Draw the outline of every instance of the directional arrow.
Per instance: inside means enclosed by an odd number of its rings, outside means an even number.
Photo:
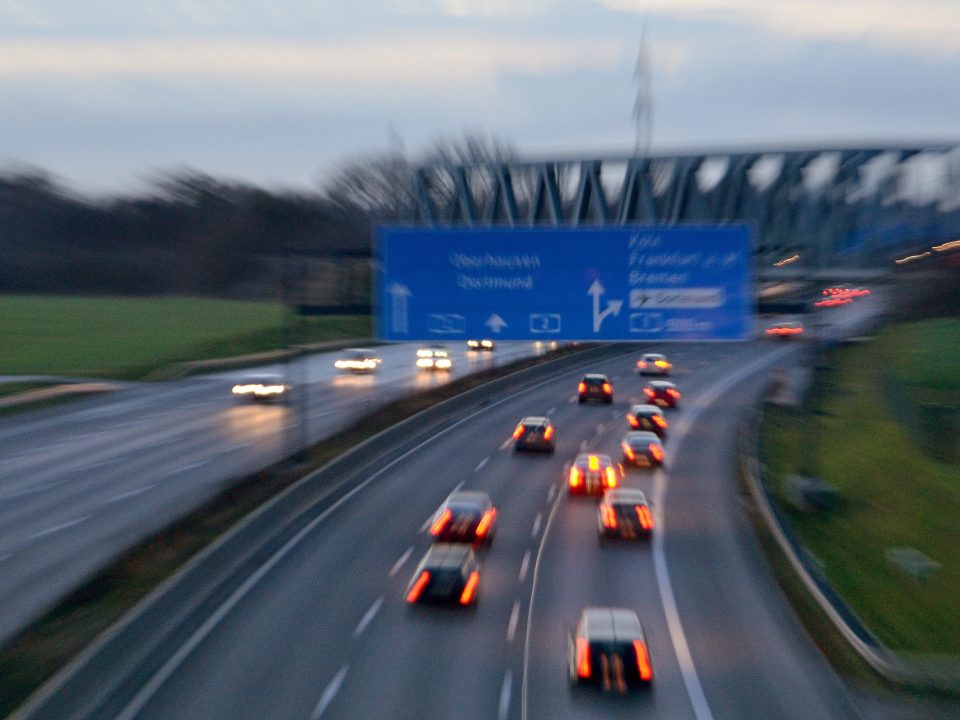
[[[391,331],[397,333],[408,333],[408,299],[412,294],[410,290],[404,285],[395,281],[388,286],[387,291],[391,298]]]
[[[499,334],[502,330],[502,328],[507,326],[506,321],[496,313],[493,313],[484,324],[488,326],[493,333]]]
[[[605,309],[601,313],[600,308],[600,296],[606,292],[599,280],[594,280],[587,293],[593,297],[593,329],[594,333],[598,333],[604,319],[610,315],[618,315],[623,305],[623,300],[609,300]]]

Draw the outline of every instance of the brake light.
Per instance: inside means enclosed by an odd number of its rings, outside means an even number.
[[[605,473],[606,479],[606,484],[608,488],[612,488],[616,487],[617,483],[615,472],[612,466],[608,466]]]
[[[668,423],[665,418],[659,415],[653,415],[652,420],[656,425],[662,429],[666,429]]]
[[[548,426],[544,433],[544,439],[548,441],[552,439],[555,431],[553,426]]]
[[[657,360],[655,364],[657,365],[655,366],[662,368],[666,368],[670,367],[670,363],[664,360]]]
[[[624,442],[623,446],[624,453],[627,457],[627,458],[631,460],[635,460],[635,454],[631,447]]]
[[[429,571],[424,570],[419,577],[407,595],[406,599],[408,603],[415,603],[419,598],[430,579],[430,575]]]
[[[646,368],[647,366],[647,362],[642,360],[640,361],[638,361],[637,365],[641,368]]]
[[[588,459],[588,464],[589,470],[594,471],[599,470],[599,458],[594,455],[590,455]]]
[[[484,537],[489,531],[496,516],[496,509],[491,508],[485,511],[476,529],[476,536],[480,538]]]
[[[645,387],[643,390],[646,395],[651,398],[653,398],[656,394],[654,390],[653,389],[649,387]]]
[[[460,597],[460,604],[464,605],[468,605],[473,601],[479,580],[479,571],[473,571],[468,580]]]
[[[668,394],[675,398],[679,398],[680,396],[680,392],[673,388],[668,388],[667,390],[667,394]]]
[[[581,481],[581,477],[578,468],[574,467],[570,469],[569,482],[570,487],[578,487]]]
[[[451,509],[446,509],[434,523],[431,528],[431,534],[435,536],[439,535],[445,527],[452,519],[453,515]]]
[[[635,428],[639,427],[639,422],[635,416],[628,414],[626,418],[631,427]]]
[[[608,383],[603,383],[602,388],[603,392],[606,394],[611,394],[612,392],[612,386]]]
[[[648,681],[652,679],[652,669],[647,650],[644,644],[641,640],[634,640],[633,645],[637,659],[639,675],[642,681]]]
[[[588,642],[586,638],[576,638],[576,664],[577,676],[580,678],[589,678],[591,675],[591,669],[589,647]]]
[[[517,426],[513,434],[513,439],[518,439],[524,434],[525,430],[524,426],[522,424]]]
[[[648,507],[644,505],[638,505],[634,507],[641,526],[644,530],[651,530],[654,525],[652,515]]]
[[[613,507],[609,505],[601,505],[601,520],[604,527],[611,529],[615,529],[617,526],[617,521]]]
[[[584,382],[580,382],[578,386],[578,393],[582,393],[586,392],[586,385]]]
[[[656,461],[662,462],[664,455],[663,451],[659,445],[655,443],[651,443],[648,447],[649,451]]]

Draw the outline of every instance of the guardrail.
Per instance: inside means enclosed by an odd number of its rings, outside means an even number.
[[[366,476],[423,442],[449,423],[451,417],[489,405],[489,395],[518,392],[533,383],[547,380],[584,365],[624,354],[625,345],[609,345],[590,348],[507,375],[441,402],[373,436],[326,465],[305,476],[252,513],[199,554],[132,609],[79,656],[34,693],[21,708],[12,714],[9,720],[34,720],[59,716],[82,720],[98,715],[107,705],[116,713],[135,697],[143,683],[155,675],[195,632],[199,632],[216,608],[226,607],[237,592],[273,562],[276,555],[323,511],[342,499]]]
[[[762,399],[742,423],[739,441],[739,455],[743,477],[763,521],[792,570],[824,614],[855,653],[879,675],[889,681],[907,686],[943,692],[960,692],[960,658],[947,655],[922,655],[893,652],[875,637],[825,579],[808,552],[803,548],[769,490],[765,470],[759,458],[759,433],[763,418],[766,401]]]

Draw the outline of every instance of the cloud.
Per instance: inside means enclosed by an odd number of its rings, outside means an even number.
[[[751,25],[783,34],[809,38],[842,40],[864,38],[888,45],[936,55],[956,55],[960,49],[957,38],[957,30],[960,26],[960,3],[955,0],[594,0],[609,9],[626,12],[646,13],[715,22],[719,21]]]
[[[0,41],[0,78],[25,78],[39,76],[90,78],[134,76],[167,78],[208,77],[224,79],[305,81],[342,86],[361,84],[407,83],[430,86],[443,86],[495,81],[501,73],[547,73],[578,67],[613,67],[630,51],[615,43],[599,43],[588,38],[574,43],[539,39],[509,40],[472,35],[455,36],[447,34],[441,37],[434,35],[368,38],[352,43],[320,44],[300,41],[244,39],[176,40],[67,40],[21,39]]]
[[[391,7],[402,14],[430,15],[439,13],[445,15],[462,18],[477,17],[489,18],[493,17],[534,16],[546,13],[555,5],[555,0],[392,0]]]

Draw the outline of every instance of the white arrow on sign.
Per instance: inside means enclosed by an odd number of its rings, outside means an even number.
[[[389,285],[387,291],[391,298],[391,331],[397,333],[408,333],[408,299],[412,294],[410,290],[404,285],[398,282],[394,282]]]
[[[502,331],[502,328],[507,326],[506,321],[496,313],[493,313],[484,324],[490,327],[491,331],[498,334]]]
[[[587,293],[593,297],[593,330],[595,333],[599,332],[603,320],[611,314],[618,315],[623,305],[623,300],[609,300],[605,309],[601,313],[600,308],[600,296],[606,292],[599,280],[594,280]]]

